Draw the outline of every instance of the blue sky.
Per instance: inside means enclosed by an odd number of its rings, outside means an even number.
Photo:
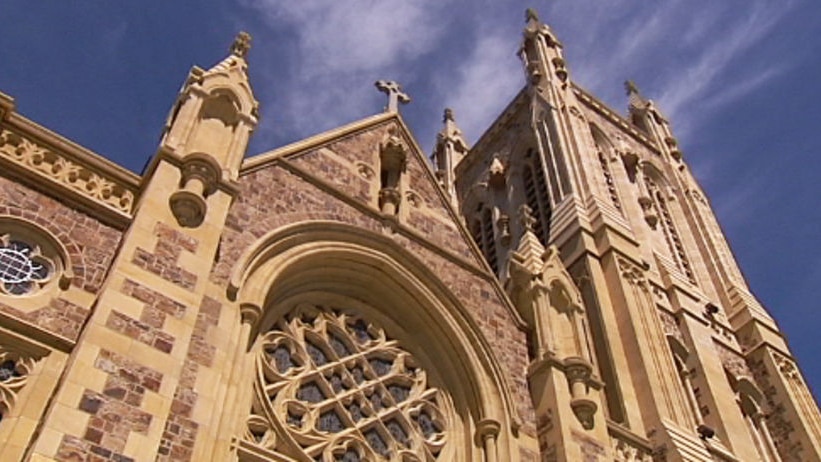
[[[671,120],[687,160],[710,197],[753,291],[778,320],[816,396],[821,387],[821,368],[815,340],[821,327],[821,305],[815,291],[821,288],[821,207],[817,206],[821,196],[821,89],[821,3],[811,0],[669,0],[656,2],[617,0],[561,0],[524,2],[507,0],[363,0],[241,1],[45,2],[0,0],[0,90],[16,98],[20,113],[138,173],[155,150],[163,122],[191,65],[209,67],[224,57],[236,32],[245,29],[255,38],[249,58],[252,84],[261,105],[262,121],[248,151],[253,155],[382,110],[385,98],[372,87],[376,79],[399,80],[414,100],[401,111],[422,145],[429,153],[445,106],[451,106],[469,141],[474,141],[524,83],[517,55],[526,7],[534,6],[563,42],[571,77],[622,113],[627,106],[621,83],[631,77]]]

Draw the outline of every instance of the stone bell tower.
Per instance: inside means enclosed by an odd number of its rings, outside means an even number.
[[[529,382],[537,417],[540,452],[550,460],[689,461],[729,460],[794,461],[821,460],[821,428],[818,410],[775,323],[748,289],[705,196],[689,170],[669,122],[652,101],[642,96],[634,82],[626,83],[630,109],[625,116],[617,114],[573,82],[558,38],[533,10],[527,10],[521,53],[527,85],[465,155],[439,155],[440,178],[450,178],[447,159],[453,159],[452,174],[458,205],[480,249],[529,326]]]

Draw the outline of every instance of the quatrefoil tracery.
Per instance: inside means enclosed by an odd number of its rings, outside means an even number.
[[[302,309],[263,336],[258,362],[259,374],[256,414],[249,421],[249,430],[253,419],[257,428],[263,428],[259,418],[270,420],[271,428],[285,437],[274,440],[258,429],[256,441],[267,441],[270,448],[279,451],[301,451],[315,460],[355,462],[366,461],[435,461],[446,442],[446,418],[442,410],[443,392],[428,385],[426,374],[410,354],[385,335],[384,331],[360,318],[321,309]]]

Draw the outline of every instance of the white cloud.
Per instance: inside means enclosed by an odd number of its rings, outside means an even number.
[[[703,33],[703,40],[695,44],[701,52],[692,59],[689,66],[682,66],[682,71],[665,82],[665,88],[659,99],[666,113],[679,122],[681,131],[687,131],[691,122],[681,114],[686,106],[710,95],[721,96],[716,85],[726,74],[737,58],[766,37],[788,10],[784,3],[774,4],[767,2],[750,3],[749,8],[742,15],[734,14],[728,19],[735,22],[717,24],[711,33]],[[769,73],[756,78],[749,79],[745,85],[734,88],[724,80],[720,86],[720,91],[733,90],[736,100],[777,74]]]
[[[284,111],[281,120],[294,135],[303,136],[341,124],[375,111],[378,94],[371,84],[379,78],[393,78],[420,57],[429,52],[439,41],[446,25],[438,16],[443,4],[433,0],[356,0],[352,1],[308,0],[297,2],[284,2],[277,0],[263,0],[249,3],[262,13],[272,29],[293,31],[298,49],[288,74],[290,81],[270,82],[280,88],[278,95],[281,99],[270,104]],[[405,81],[412,72],[408,71],[402,74]]]
[[[454,81],[448,83],[446,90],[451,93],[445,97],[448,105],[455,110],[458,123],[470,142],[474,142],[513,97],[523,85],[524,79],[519,61],[515,54],[518,44],[508,37],[486,34],[477,40],[471,55],[464,61]]]

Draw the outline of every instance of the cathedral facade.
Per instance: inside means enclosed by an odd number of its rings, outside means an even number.
[[[226,59],[209,69],[193,67],[172,107],[156,154],[139,176],[19,115],[12,98],[0,93],[0,459],[6,461],[411,461],[536,462],[821,461],[821,414],[775,322],[749,290],[705,196],[687,166],[667,118],[629,82],[629,114],[621,116],[573,82],[555,34],[529,10],[521,50],[526,79],[524,87],[473,146],[468,145],[448,109],[431,160],[422,152],[398,111],[407,98],[395,82],[376,82],[389,99],[384,112],[268,152],[246,158],[247,143],[260,118],[247,73],[250,37],[240,33]]]

